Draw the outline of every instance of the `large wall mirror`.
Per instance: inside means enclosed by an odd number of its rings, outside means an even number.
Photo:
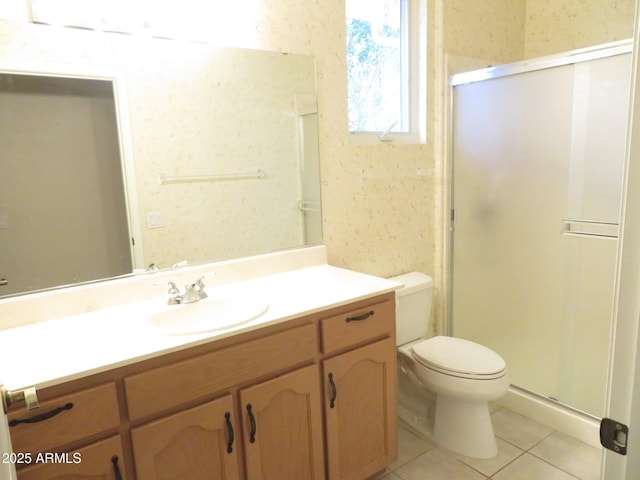
[[[315,64],[314,58],[270,52],[214,47],[209,45],[0,21],[0,162],[0,279],[0,297],[144,271],[152,264],[163,270],[183,260],[197,264],[322,243],[316,101]]]

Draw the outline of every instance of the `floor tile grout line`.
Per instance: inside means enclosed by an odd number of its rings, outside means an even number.
[[[508,466],[515,462],[518,459],[524,455],[529,452],[520,449],[521,451],[518,455],[506,464],[501,467],[490,475],[486,475],[486,474],[478,470],[472,466],[467,464],[470,467],[487,478],[488,479],[490,479],[498,473],[503,470]]]
[[[542,460],[537,457],[530,452],[526,450],[522,450],[520,454],[491,475],[491,476],[487,477],[488,480],[492,480],[495,476],[517,461],[523,457],[528,454],[528,455],[532,456],[537,459]],[[570,474],[559,467],[548,462],[545,462],[554,468],[570,475],[571,477],[576,478],[574,475]],[[576,480],[580,480],[579,478]]]
[[[528,452],[540,444],[547,439],[557,431],[553,430],[552,431],[537,442],[532,446],[526,450]]]
[[[524,447],[517,444],[496,434],[495,433],[495,437],[522,451],[526,453],[537,446],[545,440],[552,435],[558,431],[553,430],[542,438],[529,447]]]
[[[558,465],[553,464],[552,462],[535,454],[532,452],[526,452],[530,455],[539,460],[548,464],[555,468],[560,470],[574,478],[578,480],[583,480],[583,479],[568,471],[564,468]]]

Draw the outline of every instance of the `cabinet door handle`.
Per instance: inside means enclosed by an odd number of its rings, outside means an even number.
[[[230,420],[231,415],[229,412],[225,412],[225,417],[228,435],[227,453],[231,454],[233,450],[234,436],[234,432],[233,427]]]
[[[118,463],[118,457],[119,456],[115,455],[111,458],[111,461],[113,465],[114,470],[115,480],[122,480],[122,477]]]
[[[335,401],[337,397],[337,388],[333,378],[333,374],[329,373],[328,375],[329,383],[331,391],[330,398],[330,408],[334,408],[335,406]]]
[[[250,424],[250,443],[255,443],[256,439],[255,438],[257,427],[255,417],[252,411],[252,406],[251,404],[247,404],[247,411],[249,416]]]
[[[370,311],[358,316],[347,317],[345,320],[348,323],[352,321],[362,321],[367,319],[375,314],[376,313],[372,310]]]
[[[48,412],[30,417],[22,419],[14,419],[9,422],[9,426],[12,427],[22,423],[28,424],[35,423],[42,421],[47,420],[57,415],[66,410],[69,410],[73,408],[73,403],[69,402],[62,406]]]

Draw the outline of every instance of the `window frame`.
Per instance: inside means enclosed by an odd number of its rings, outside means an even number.
[[[401,60],[405,87],[401,93],[401,100],[402,106],[407,112],[408,128],[406,132],[391,132],[383,137],[383,131],[348,131],[349,143],[370,145],[381,144],[414,144],[423,143],[423,137],[420,133],[421,128],[420,123],[420,85],[424,78],[420,73],[420,53],[419,45],[420,37],[421,15],[418,0],[401,0],[405,6],[400,12],[405,14],[401,19],[402,26],[409,31],[401,37],[406,44],[406,55]],[[347,74],[347,91],[349,78]]]

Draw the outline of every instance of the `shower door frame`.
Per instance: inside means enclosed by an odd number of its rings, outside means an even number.
[[[447,221],[447,243],[449,251],[446,257],[445,274],[447,289],[447,298],[445,312],[445,333],[451,336],[453,332],[453,265],[454,253],[453,249],[455,220],[454,215],[455,208],[454,201],[454,135],[454,90],[456,86],[493,79],[558,67],[625,54],[633,53],[633,39],[628,39],[555,55],[548,56],[452,75],[449,84],[449,122],[449,134],[447,139],[449,188],[447,199],[450,212]],[[547,401],[594,420],[600,420],[600,418],[571,406],[515,385],[515,389],[520,390],[534,397]],[[611,376],[610,372],[606,382],[607,384]],[[612,331],[615,318],[612,318]],[[613,343],[613,337],[610,341],[611,348]]]
[[[622,201],[622,208],[620,234],[620,246],[618,251],[616,284],[614,304],[614,329],[612,341],[612,359],[610,363],[607,395],[606,416],[627,425],[629,429],[627,455],[623,456],[608,450],[604,450],[601,474],[602,480],[631,480],[640,478],[640,286],[640,217],[636,208],[640,203],[640,19],[640,12],[637,8],[634,29],[630,113]]]

